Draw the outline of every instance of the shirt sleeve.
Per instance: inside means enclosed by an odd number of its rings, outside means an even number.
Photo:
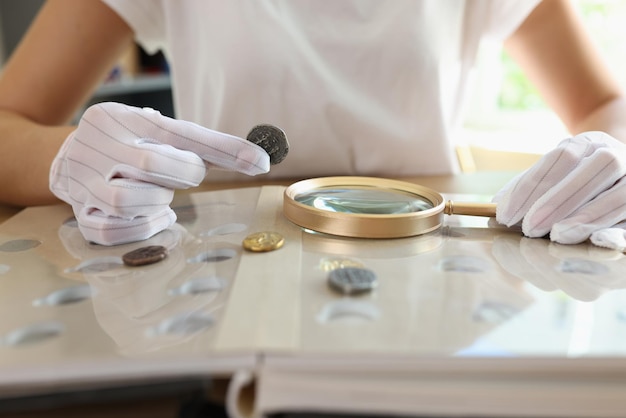
[[[534,9],[542,0],[483,0],[485,3],[485,9],[486,15],[484,21],[486,25],[485,30],[485,36],[494,40],[502,41],[509,37],[524,21]]]
[[[101,0],[119,15],[134,30],[136,41],[150,54],[155,53],[163,48],[166,42],[165,18],[163,5],[161,0]]]

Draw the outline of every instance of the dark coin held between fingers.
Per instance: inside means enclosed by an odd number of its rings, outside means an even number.
[[[331,271],[328,275],[328,282],[331,288],[332,288],[340,293],[349,295],[362,293],[370,291],[376,287],[378,283],[378,279],[373,271],[366,268],[354,267],[347,267],[345,268],[338,268]]]
[[[129,266],[140,266],[152,264],[160,261],[166,258],[168,250],[165,247],[156,245],[138,248],[123,255],[122,259],[125,264]]]
[[[247,140],[263,148],[268,154],[270,158],[270,164],[273,165],[279,164],[287,156],[289,149],[289,144],[286,136],[283,130],[275,126],[267,124],[262,124],[254,127],[249,133],[247,137]]]

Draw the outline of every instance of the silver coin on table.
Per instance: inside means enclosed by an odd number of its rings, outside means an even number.
[[[268,154],[270,158],[270,164],[275,165],[284,160],[288,153],[289,149],[289,144],[286,136],[283,130],[275,126],[267,124],[262,124],[254,127],[247,136],[247,140],[262,147]]]
[[[376,274],[370,269],[358,267],[346,267],[332,270],[328,275],[328,282],[330,287],[336,291],[346,295],[357,294],[367,292],[377,287],[378,281]]]

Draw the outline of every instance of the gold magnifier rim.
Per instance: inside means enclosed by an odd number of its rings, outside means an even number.
[[[290,185],[285,189],[283,201],[283,212],[286,218],[300,227],[327,234],[350,237],[365,238],[400,238],[421,235],[435,230],[442,226],[445,203],[443,196],[434,190],[420,185],[403,181],[373,177],[351,176],[337,176],[315,178],[299,181]],[[332,212],[316,208],[297,201],[295,197],[314,190],[334,187],[358,187],[401,192],[405,194],[412,194],[422,199],[426,199],[432,204],[432,208],[417,212],[397,214],[373,214]]]

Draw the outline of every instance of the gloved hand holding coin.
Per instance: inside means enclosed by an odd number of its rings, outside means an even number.
[[[624,238],[626,234],[620,222],[626,219],[626,145],[603,132],[586,132],[564,140],[554,149],[541,158],[536,164],[509,183],[494,199],[498,203],[496,219],[499,223],[509,226],[521,223],[523,234],[529,237],[541,237],[549,234],[552,241],[565,244],[577,244],[590,238],[594,244],[623,251],[626,243]]]
[[[197,186],[203,181],[208,167],[217,167],[236,171],[252,176],[268,172],[270,165],[270,155],[260,146],[238,137],[208,129],[191,122],[169,118],[152,109],[131,107],[118,103],[107,102],[94,105],[86,110],[74,132],[69,135],[53,162],[50,172],[50,189],[58,197],[72,206],[81,232],[86,240],[105,245],[112,245],[143,240],[167,228],[176,221],[176,215],[169,206],[174,196],[174,190]]]

